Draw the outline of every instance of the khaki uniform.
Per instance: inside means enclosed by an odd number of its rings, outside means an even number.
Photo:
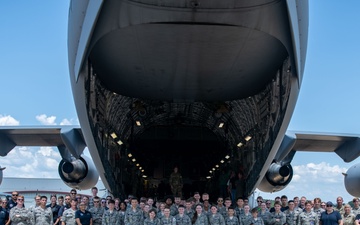
[[[65,222],[66,225],[76,225],[75,216],[75,212],[78,210],[74,210],[71,208],[64,210],[62,217],[61,218],[62,223],[63,222]]]
[[[32,218],[33,218],[30,210],[29,210],[24,207],[20,208],[16,206],[10,210],[10,214],[11,224],[14,225],[32,225]]]
[[[37,207],[33,209],[34,223],[34,225],[52,225],[53,223],[53,215],[52,211],[50,207],[44,209],[41,207]]]

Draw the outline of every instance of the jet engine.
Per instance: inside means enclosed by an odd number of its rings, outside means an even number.
[[[277,163],[272,163],[270,166],[263,179],[260,183],[258,187],[258,189],[264,192],[276,192],[281,190],[285,188],[290,182],[292,178],[293,174],[293,170],[291,165],[289,164],[283,164],[281,162]]]
[[[353,196],[360,196],[360,188],[359,190],[360,184],[360,164],[356,164],[349,168],[345,174],[344,172],[344,181],[345,187],[348,193]]]
[[[99,176],[98,172],[91,159],[85,156],[81,156],[78,160],[74,158],[72,161],[68,161],[62,160],[59,164],[58,171],[61,178],[65,184],[72,188],[83,190],[92,188],[98,182]]]

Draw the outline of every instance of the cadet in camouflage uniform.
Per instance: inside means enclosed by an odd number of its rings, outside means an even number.
[[[341,215],[344,214],[344,210],[343,199],[341,196],[337,197],[336,202],[337,200],[337,203],[336,207],[334,207],[335,212],[336,211],[340,211],[339,212]]]
[[[131,207],[126,212],[124,222],[125,225],[142,225],[144,221],[142,209],[138,208],[138,201],[136,198],[132,198],[131,201]]]
[[[278,201],[274,203],[274,207],[275,211],[271,213],[269,223],[271,225],[284,225],[286,222],[286,215],[282,212],[281,211],[281,203]]]
[[[289,200],[288,203],[288,207],[290,207],[286,210],[284,212],[286,216],[286,224],[289,225],[296,225],[297,223],[297,214],[295,210],[295,204],[293,200]]]
[[[211,205],[211,213],[208,217],[209,223],[211,225],[225,225],[225,221],[223,216],[219,213],[217,212],[217,208],[214,204],[212,207]]]
[[[193,218],[191,218],[192,220],[192,224],[197,225],[206,225],[210,224],[208,222],[208,218],[205,213],[202,212],[202,208],[201,204],[196,204],[195,208],[195,212]]]
[[[321,217],[321,213],[326,211],[324,210],[326,209],[321,208],[321,199],[319,198],[315,198],[314,201],[314,206],[313,210],[316,214],[317,213],[319,219]]]
[[[150,209],[148,213],[148,217],[144,220],[144,225],[161,225],[161,223],[160,219],[156,218],[156,210],[152,208],[153,209]]]
[[[176,225],[176,221],[174,217],[170,215],[170,209],[167,205],[164,210],[164,216],[159,220],[161,220],[161,224],[164,225]]]
[[[306,201],[305,206],[305,210],[301,213],[300,214],[297,221],[297,225],[319,225],[319,221],[318,218],[317,213],[316,213],[311,210],[312,208],[312,206],[311,201]]]
[[[349,204],[345,204],[344,209],[344,214],[341,215],[343,220],[343,225],[354,225],[355,223],[355,216],[352,212],[351,214],[351,206]]]
[[[102,217],[102,225],[120,225],[120,216],[119,212],[114,209],[115,207],[115,201],[111,199],[109,200],[108,201],[108,207],[109,209],[105,211]]]
[[[269,219],[271,214],[267,208],[266,202],[262,202],[260,206],[260,210],[258,214],[259,217],[261,217],[265,225],[269,225]],[[293,223],[292,225],[294,225]]]
[[[32,225],[32,216],[31,211],[25,208],[24,205],[24,196],[20,195],[18,195],[16,201],[16,206],[13,207],[10,211],[10,216],[11,224],[14,225]]]
[[[185,203],[186,208],[185,209],[185,213],[184,211],[185,215],[187,215],[191,220],[193,217],[195,212],[194,211],[192,208],[192,205],[190,200],[187,200]]]
[[[75,217],[75,213],[77,210],[77,200],[76,198],[72,198],[70,204],[71,204],[71,208],[67,209],[64,211],[62,216],[61,217],[62,225],[76,225]]]
[[[240,223],[238,217],[235,216],[235,211],[233,207],[231,205],[228,210],[228,215],[224,218],[225,222],[226,225],[240,225]]]
[[[178,213],[175,217],[176,223],[178,225],[191,225],[191,221],[190,217],[185,214],[185,207],[183,205],[179,205],[178,209]]]
[[[178,213],[178,208],[180,204],[181,200],[181,197],[179,196],[174,196],[174,205],[173,203],[170,207],[170,215],[173,216],[177,215]]]
[[[353,205],[354,205],[352,209],[352,213],[356,216],[356,215],[360,214],[360,211],[359,200],[356,196],[354,199],[353,197]]]
[[[242,214],[238,217],[241,225],[251,225],[248,222],[250,218],[251,220],[252,216],[250,212],[250,207],[249,205],[245,205],[244,208],[244,213]]]
[[[178,168],[176,167],[175,166],[173,174],[172,172],[170,176],[169,182],[171,189],[172,192],[174,196],[180,196],[181,198],[182,194],[183,182],[181,174],[178,172]]]
[[[53,223],[53,213],[50,207],[46,207],[47,199],[47,197],[45,196],[41,196],[40,199],[40,204],[39,206],[34,208],[33,211],[33,215],[34,225],[52,225]]]
[[[229,207],[231,206],[232,202],[231,198],[227,197],[229,198],[225,198],[225,207],[222,207],[219,211],[219,212],[223,217],[224,218],[228,215],[228,211],[227,213]]]
[[[261,217],[258,217],[258,207],[254,208],[251,211],[252,219],[251,217],[248,221],[248,224],[259,225],[264,225],[264,223]]]
[[[244,205],[244,201],[242,197],[238,197],[236,203],[237,206],[236,206],[234,210],[235,210],[235,215],[239,218],[240,215],[244,214],[244,208],[243,210]]]
[[[89,209],[90,214],[91,213],[93,220],[93,225],[101,225],[102,223],[102,219],[104,212],[104,208],[100,206],[100,198],[97,196],[95,196],[92,200],[93,205],[94,205],[93,207]]]

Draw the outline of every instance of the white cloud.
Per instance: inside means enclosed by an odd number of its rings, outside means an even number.
[[[58,178],[59,176],[57,170],[58,165],[62,158],[56,148],[46,147],[34,148],[36,147],[15,147],[8,155],[4,157],[0,157],[0,167],[6,167],[2,174],[6,177],[35,177]]]
[[[337,196],[343,196],[346,202],[352,200],[352,196],[349,195],[345,189],[344,184],[344,178],[341,172],[346,172],[347,169],[338,165],[332,165],[326,162],[322,162],[318,163],[310,163],[299,165],[293,166],[294,175],[292,180],[288,186],[282,190],[278,192],[272,193],[264,193],[258,190],[255,191],[264,197],[269,199],[273,199],[277,196],[286,195],[290,198],[297,196],[305,196],[309,199],[313,199],[316,197],[320,197],[324,201],[335,201]]]
[[[60,123],[60,125],[72,125],[72,122],[67,119],[63,119]]]
[[[9,115],[1,115],[0,113],[0,126],[17,126],[21,123],[20,122],[11,116]]]
[[[46,125],[56,125],[55,119],[56,121],[56,116],[49,116],[49,117],[45,114],[40,114],[42,115],[38,115],[36,116],[36,120],[38,120],[41,124]]]

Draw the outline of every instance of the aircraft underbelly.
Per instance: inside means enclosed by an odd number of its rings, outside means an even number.
[[[221,25],[185,24],[142,24],[112,31],[102,37],[93,48],[90,57],[96,72],[106,87],[114,92],[127,96],[147,99],[168,100],[216,101],[238,99],[258,93],[272,78],[287,56],[286,49],[279,40],[263,32],[241,27]]]

